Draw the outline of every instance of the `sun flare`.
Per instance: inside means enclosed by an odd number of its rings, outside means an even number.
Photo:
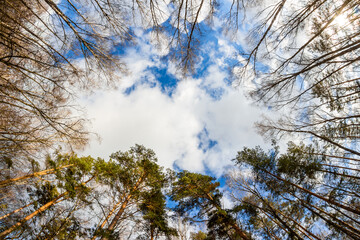
[[[347,14],[343,13],[339,15],[334,19],[333,24],[334,26],[339,27],[340,27],[340,28],[345,26],[349,24],[350,22],[348,17]]]

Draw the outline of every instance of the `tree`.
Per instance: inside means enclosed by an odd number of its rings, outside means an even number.
[[[191,236],[192,240],[206,240],[207,238],[207,234],[201,231],[191,234]]]
[[[328,229],[325,233],[328,237],[358,239],[359,235],[359,211],[357,207],[360,201],[359,197],[356,193],[359,185],[357,174],[353,175],[343,172],[347,169],[332,170],[328,167],[336,167],[328,164],[328,159],[312,154],[314,147],[302,145],[298,146],[290,143],[287,153],[279,154],[277,146],[267,154],[258,147],[254,149],[243,148],[238,154],[234,162],[242,169],[247,168],[251,169],[251,174],[246,177],[239,174],[230,175],[229,179],[234,198],[239,203],[236,209],[245,218],[252,229],[269,238],[278,237],[282,238],[286,237],[296,239],[319,239],[323,238],[315,228]]]
[[[359,21],[360,17],[358,1],[346,0],[339,1],[327,0],[320,1],[312,0],[297,2],[281,0],[263,6],[249,38],[254,45],[244,54],[245,60],[241,63],[237,76],[241,78],[249,71],[254,71],[256,79],[247,79],[256,81],[257,87],[251,94],[254,99],[275,109],[284,108],[290,110],[278,121],[267,119],[258,125],[260,132],[270,137],[286,134],[298,134],[316,139],[319,143],[329,147],[328,152],[336,152],[337,156],[360,156],[356,143],[359,136],[359,127],[358,95],[359,75],[357,69],[359,65]],[[243,1],[246,9],[253,1]],[[257,7],[262,5],[263,1],[259,1]],[[355,147],[348,146],[355,143]]]
[[[150,238],[155,239],[155,235],[164,234],[170,236],[177,233],[167,225],[168,218],[165,209],[165,200],[162,192],[164,187],[168,184],[168,176],[157,163],[157,159],[153,151],[140,145],[136,145],[128,151],[124,152],[120,151],[111,155],[110,161],[99,160],[95,166],[98,172],[103,173],[98,175],[99,182],[108,187],[106,191],[112,195],[109,209],[102,220],[100,221],[92,239],[99,237],[102,239],[111,239],[115,237],[121,224],[126,222],[128,216],[136,216],[135,212],[141,211],[140,217],[144,219],[143,225],[146,234],[149,234]],[[135,213],[125,213],[132,210]]]
[[[93,161],[85,158],[79,158],[74,154],[68,155],[70,154],[62,154],[58,153],[55,160],[51,159],[50,155],[48,155],[45,161],[45,163],[48,168],[45,170],[35,172],[25,175],[21,176],[17,176],[13,178],[10,178],[3,180],[0,181],[0,188],[7,187],[5,186],[10,186],[13,184],[18,184],[18,182],[25,182],[29,179],[46,175],[53,174],[54,174],[63,169],[64,169],[75,166],[79,166],[85,162],[87,161],[91,162]],[[30,160],[34,162],[32,159]]]
[[[128,151],[112,153],[110,160],[106,161],[100,158],[96,160],[90,157],[78,157],[74,154],[68,155],[57,154],[53,157],[47,157],[47,169],[23,176],[10,179],[3,181],[2,187],[16,194],[9,194],[0,199],[1,212],[0,221],[1,225],[0,238],[28,239],[26,238],[47,239],[90,238],[113,239],[119,236],[131,236],[158,239],[165,236],[168,240],[172,236],[177,235],[177,231],[169,225],[169,218],[166,203],[165,189],[169,187],[174,174],[170,170],[166,172],[156,163],[157,159],[153,151],[140,145],[136,145]],[[131,227],[137,227],[135,231]]]
[[[109,83],[120,76],[119,72],[126,72],[126,68],[117,55],[112,52],[133,40],[132,26],[141,26],[145,28],[152,28],[158,39],[167,37],[169,48],[173,49],[173,59],[180,59],[182,69],[187,73],[192,67],[200,34],[199,15],[204,13],[205,9],[209,9],[207,14],[211,17],[215,6],[214,1],[178,1],[172,2],[173,11],[168,14],[162,10],[164,4],[160,1],[115,1],[91,0],[87,2],[72,0],[67,0],[59,2],[51,0],[0,0],[0,109],[1,113],[0,126],[0,137],[1,163],[8,163],[15,159],[39,152],[60,143],[75,149],[85,145],[89,134],[85,127],[86,121],[72,103],[78,90],[90,89],[103,83]],[[169,18],[171,23],[163,23]]]
[[[16,208],[17,203],[20,199],[15,198],[14,202],[11,194],[0,200],[6,204],[8,209],[14,208],[16,209],[2,216],[0,220],[2,224],[1,228],[0,237],[3,238],[8,237],[15,238],[40,237],[45,238],[54,233],[49,231],[49,226],[59,225],[55,228],[58,235],[67,224],[67,220],[73,217],[73,213],[77,210],[80,202],[86,202],[86,196],[90,190],[87,184],[94,179],[93,164],[94,159],[90,157],[84,157],[80,158],[74,155],[58,155],[54,160],[48,157],[48,164],[54,168],[39,172],[47,174],[41,174],[37,173],[28,175],[22,178],[18,178],[15,180],[29,181],[25,189],[22,188],[18,189],[19,196],[23,195],[25,201],[31,201],[24,206]],[[41,181],[31,184],[31,178],[37,176],[42,176],[47,178],[40,178]],[[65,167],[55,168],[56,165],[60,165],[65,163],[70,163]],[[60,218],[64,215],[67,216],[65,220]],[[6,186],[10,190],[11,186]],[[69,208],[65,207],[67,205],[71,206]]]
[[[44,2],[36,1],[13,1],[1,0],[0,18],[1,22],[0,35],[0,78],[1,90],[0,94],[1,104],[1,143],[2,159],[7,158],[13,159],[26,154],[34,154],[44,148],[52,145],[54,141],[70,143],[73,147],[82,145],[86,142],[87,134],[83,127],[84,119],[70,115],[73,108],[69,103],[73,96],[67,85],[81,81],[81,68],[75,67],[67,53],[71,37],[65,32],[59,32],[54,22],[43,20],[47,17],[54,17],[49,14],[51,1]],[[58,46],[49,43],[57,40],[63,43]]]
[[[277,148],[266,154],[260,149],[245,149],[239,153],[236,161],[238,165],[249,167],[256,177],[235,175],[230,177],[230,181],[238,193],[237,197],[241,203],[238,209],[249,222],[253,229],[270,238],[289,236],[297,238],[304,237],[314,239],[321,238],[320,234],[314,237],[311,224],[316,225],[315,220],[327,226],[329,237],[337,237],[358,238],[358,185],[359,173],[357,167],[360,155],[358,147],[359,129],[359,100],[358,95],[359,76],[358,72],[359,62],[359,1],[334,1],[330,0],[297,2],[278,0],[267,5],[266,1],[257,1],[256,8],[261,8],[248,38],[252,44],[243,54],[244,60],[235,71],[238,77],[243,80],[253,80],[257,86],[250,94],[255,100],[274,109],[283,109],[285,113],[277,120],[268,118],[257,124],[260,133],[267,137],[280,137],[284,135],[299,136],[312,143],[312,146],[290,144],[287,153],[279,156]],[[251,8],[252,1],[242,1],[242,9]],[[245,79],[250,70],[256,76],[251,79]],[[240,197],[245,192],[250,196]]]
[[[228,210],[222,208],[220,202],[222,195],[217,188],[219,186],[219,182],[214,182],[216,178],[204,175],[182,171],[177,174],[177,179],[173,184],[173,188],[170,196],[172,201],[176,201],[177,204],[174,210],[180,214],[189,213],[193,210],[198,210],[197,214],[193,217],[192,221],[197,221],[201,220],[206,216],[207,224],[209,231],[209,235],[212,236],[227,237],[235,234],[242,239],[251,239],[246,232],[239,227],[236,221]]]
[[[142,239],[149,239],[151,240],[158,239],[159,236],[163,235],[169,239],[171,239],[171,236],[176,236],[177,232],[175,228],[171,228],[168,223],[168,219],[169,217],[166,211],[166,199],[164,195],[161,191],[163,186],[158,186],[160,187],[149,192],[143,192],[143,198],[142,202],[139,207],[142,213],[144,221],[143,226],[145,233],[144,235],[137,238]]]

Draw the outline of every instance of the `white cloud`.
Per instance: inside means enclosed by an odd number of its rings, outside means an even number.
[[[222,174],[226,165],[231,164],[231,159],[236,156],[236,152],[246,146],[264,145],[261,137],[256,134],[252,124],[260,117],[260,110],[250,104],[241,91],[230,86],[225,80],[227,73],[220,68],[224,65],[224,58],[214,59],[213,64],[209,65],[206,70],[199,79],[190,78],[185,80],[179,80],[175,89],[171,95],[161,89],[160,83],[156,79],[154,71],[150,71],[149,67],[164,67],[159,58],[159,54],[148,40],[149,35],[141,35],[138,49],[127,50],[125,58],[131,74],[125,77],[119,85],[117,90],[108,91],[100,90],[93,95],[83,99],[83,104],[88,110],[88,115],[92,120],[92,131],[98,133],[102,139],[100,143],[93,140],[83,154],[102,157],[106,159],[112,153],[119,150],[126,151],[136,143],[152,149],[156,152],[161,165],[172,168],[176,165],[181,168],[193,171],[202,172],[209,170],[217,176]],[[225,56],[231,55],[231,48],[226,45],[226,41],[221,41]],[[168,74],[172,74],[173,62],[166,66]],[[124,90],[132,86],[131,92],[126,94]],[[215,58],[215,54],[207,53]]]
[[[157,154],[160,164],[166,167],[172,167],[175,162],[180,168],[204,172],[204,165],[217,175],[221,174],[223,169],[243,146],[262,144],[261,138],[255,134],[252,128],[253,121],[258,118],[259,111],[249,105],[241,93],[228,87],[224,96],[218,101],[211,98],[200,85],[200,80],[189,80],[180,82],[172,98],[162,92],[159,87],[151,88],[147,85],[140,85],[128,96],[120,90],[109,92],[99,92],[91,97],[92,101],[87,105],[89,117],[93,119],[93,131],[99,133],[102,139],[100,144],[94,140],[84,154],[89,154],[105,158],[113,152],[120,150],[125,151],[137,143],[153,149]],[[218,142],[213,148],[204,151],[198,147],[201,141],[198,137],[205,127],[207,130],[209,139]]]

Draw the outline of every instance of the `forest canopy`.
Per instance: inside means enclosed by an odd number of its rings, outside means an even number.
[[[359,137],[360,103],[359,49],[360,7],[357,0],[237,0],[220,2],[209,0],[144,1],[62,0],[0,0],[0,239],[120,239],[125,236],[130,239],[187,238],[190,234],[181,232],[180,223],[204,224],[191,234],[192,239],[360,239],[359,163],[360,159]],[[182,170],[165,170],[158,164],[154,151],[137,144],[129,150],[116,152],[107,159],[77,156],[75,152],[87,145],[91,134],[87,126],[89,120],[79,110],[75,100],[80,93],[88,93],[99,88],[112,88],[128,74],[127,63],[119,52],[136,44],[136,28],[151,32],[155,44],[169,50],[165,58],[175,63],[184,80],[196,73],[206,39],[206,30],[215,25],[221,25],[221,32],[236,45],[235,60],[229,66],[233,84],[239,87],[252,86],[247,93],[254,103],[272,110],[275,114],[266,115],[255,127],[262,136],[273,141],[272,149],[243,147],[234,158],[234,165],[226,174],[226,184],[220,188],[220,183],[214,177]],[[278,145],[284,145],[289,138],[295,140],[287,143],[289,149],[281,151]],[[231,206],[224,206],[225,198],[231,201]]]

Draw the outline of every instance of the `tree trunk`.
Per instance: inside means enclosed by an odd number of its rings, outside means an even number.
[[[282,216],[287,219],[293,222],[297,225],[299,230],[305,235],[306,235],[306,237],[312,240],[313,239],[309,236],[311,236],[318,240],[322,240],[319,237],[315,235],[311,232],[307,230],[308,229],[304,227],[298,222],[291,217],[289,216],[287,216],[279,210],[276,209],[272,209],[277,212]]]
[[[37,210],[27,216],[12,226],[6,230],[0,233],[0,239],[2,239],[17,228],[21,226],[24,223],[33,218],[33,217],[46,210],[53,205],[64,200],[66,198],[62,199],[61,198],[62,198],[66,196],[70,192],[64,192],[64,193],[60,195],[51,201],[42,206]],[[85,182],[81,183],[83,186],[94,178],[94,176]],[[60,199],[61,199],[62,200],[58,201]],[[76,186],[75,190],[77,188]]]
[[[119,201],[113,208],[110,212],[106,217],[102,223],[98,228],[98,229],[102,229],[108,221],[109,219],[115,211],[118,206],[120,205],[121,201]],[[91,240],[95,240],[97,236],[96,235],[95,233],[93,237]]]
[[[145,176],[146,175],[144,175],[140,177],[133,188],[132,188],[130,192],[125,199],[119,210],[111,222],[108,228],[107,229],[109,232],[113,230],[115,230],[114,229],[123,213],[124,212],[127,205],[133,195],[133,191],[137,190],[137,189],[142,182]],[[102,237],[101,240],[108,240],[108,238],[106,237]]]
[[[26,205],[11,212],[7,214],[0,217],[0,220],[5,218],[15,213],[20,211],[25,208],[33,204],[34,204],[35,201],[32,202]]]
[[[329,155],[322,153],[311,153],[311,155],[325,156],[326,157],[340,159],[344,160],[342,159],[353,161],[360,161],[360,159],[346,157],[344,156]],[[308,152],[301,151],[304,153],[309,154]]]
[[[306,201],[303,200],[296,196],[297,195],[291,194],[295,197],[301,201],[302,205],[308,209],[310,211],[317,216],[322,219],[330,225],[331,225],[339,229],[344,233],[350,237],[354,239],[360,239],[360,231],[356,229],[352,226],[341,220],[330,214],[322,209],[315,206]],[[332,219],[329,219],[320,214],[321,213],[322,213],[330,217]],[[320,212],[316,211],[312,208],[314,208]],[[338,222],[339,224],[335,223]]]
[[[41,207],[37,210],[27,216],[23,219],[12,226],[6,230],[0,233],[0,239],[2,239],[17,228],[21,226],[22,224],[31,219],[35,216],[44,211],[56,203],[61,198],[67,195],[68,193],[69,192],[65,192],[46,204]]]
[[[342,176],[347,178],[360,179],[360,177],[358,176],[350,175],[342,173],[337,173],[332,171],[326,170],[319,170],[320,172],[324,172],[332,174],[339,176]],[[356,171],[358,171],[357,169]]]
[[[236,232],[243,240],[250,240],[250,239],[244,232],[236,223],[237,222],[232,221],[231,226]],[[208,198],[212,201],[213,201],[213,200],[212,196],[208,193],[206,194]],[[219,210],[222,210],[221,207],[216,204],[213,205]]]
[[[61,169],[69,167],[75,165],[73,164],[70,164],[66,165],[56,168],[45,170],[30,174],[20,177],[9,179],[1,181],[0,182],[0,187],[4,187],[14,182],[23,180],[34,177],[39,176],[50,174],[54,173],[57,169]]]
[[[271,206],[267,203],[265,203],[270,209],[269,214],[270,214],[276,219],[287,229],[288,229],[290,234],[288,235],[292,236],[290,235],[296,236],[296,240],[297,239],[303,240],[303,238],[299,236],[297,232],[282,219]]]
[[[250,240],[250,239],[243,231],[236,223],[232,223],[231,225],[232,227],[240,237],[244,240]]]
[[[150,240],[154,240],[154,231],[153,227],[151,227],[150,234]]]
[[[331,200],[313,192],[307,189],[297,185],[278,176],[264,169],[260,169],[262,170],[268,174],[278,179],[279,180],[289,184],[309,194],[318,198],[330,204],[334,205],[358,215],[360,215],[360,212],[355,209],[352,208],[344,205],[335,201]]]

